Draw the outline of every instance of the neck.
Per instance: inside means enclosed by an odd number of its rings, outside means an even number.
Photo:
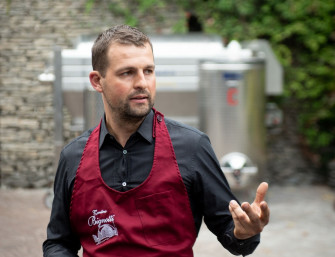
[[[118,119],[110,116],[108,117],[106,114],[106,125],[108,130],[110,134],[114,136],[114,137],[117,141],[124,148],[126,144],[131,135],[136,132],[139,127],[143,121],[145,119],[144,118],[137,120],[130,120],[132,121],[126,120],[128,121]]]

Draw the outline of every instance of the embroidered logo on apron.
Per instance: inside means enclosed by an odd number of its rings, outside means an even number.
[[[115,215],[111,215],[107,216],[108,215],[106,210],[96,211],[98,210],[94,210],[92,211],[93,215],[88,219],[88,225],[91,226],[97,226],[98,230],[96,235],[92,235],[96,245],[98,245],[104,242],[113,237],[118,235],[118,231],[115,225],[114,220]]]

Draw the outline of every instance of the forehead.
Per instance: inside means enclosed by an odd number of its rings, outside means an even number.
[[[108,59],[110,64],[112,63],[129,60],[135,61],[137,59],[146,59],[154,61],[152,49],[149,43],[146,43],[142,46],[137,46],[130,44],[128,44],[112,43],[109,47],[107,54]]]

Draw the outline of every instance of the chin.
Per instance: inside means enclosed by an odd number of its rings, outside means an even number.
[[[142,118],[148,115],[152,108],[153,107],[147,106],[146,107],[138,108],[133,108],[129,110],[128,115],[133,117],[136,118]]]

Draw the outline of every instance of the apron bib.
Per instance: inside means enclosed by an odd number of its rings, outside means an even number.
[[[192,248],[196,239],[195,225],[186,189],[179,171],[171,140],[162,114],[155,110],[153,125],[153,136],[155,140],[155,148],[152,169],[147,179],[137,187],[125,192],[119,192],[106,185],[102,178],[99,163],[99,136],[101,124],[94,129],[87,142],[76,175],[70,209],[70,219],[73,230],[79,235],[84,257],[89,256],[95,257],[106,256],[129,257],[193,257]]]

